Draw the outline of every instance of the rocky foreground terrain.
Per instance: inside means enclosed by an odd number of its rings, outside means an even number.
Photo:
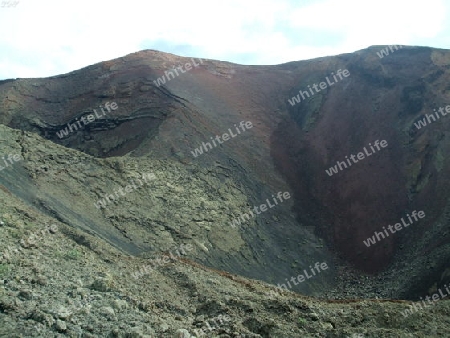
[[[1,191],[0,229],[2,258],[0,265],[0,336],[7,337],[191,337],[202,328],[206,337],[446,337],[450,331],[450,303],[445,301],[437,302],[435,306],[405,317],[401,314],[412,302],[375,299],[333,301],[308,297],[289,291],[279,291],[269,284],[205,267],[189,259],[189,253],[178,256],[173,249],[173,258],[160,264],[154,264],[148,274],[135,278],[133,274],[149,264],[150,258],[133,257],[116,249],[105,240],[81,230],[72,228],[59,220],[57,215],[51,217],[15,196],[4,186]],[[116,177],[124,174],[113,169],[116,159],[96,159],[88,155],[56,145],[29,132],[22,132],[1,126],[1,150],[13,149],[25,159],[13,169],[34,180],[35,190],[55,180],[65,182],[65,194],[72,196],[75,205],[78,201],[76,187],[88,178],[85,174]],[[125,165],[138,169],[123,168],[129,176],[137,176],[143,171],[150,171],[172,183],[153,183],[135,194],[155,194],[185,188],[171,173],[178,164],[128,158]],[[194,191],[208,186],[204,181],[192,186],[190,204],[202,197]],[[163,226],[155,226],[154,232],[163,237]],[[135,197],[131,193],[123,202],[132,204]],[[191,252],[202,250],[201,241]],[[33,203],[39,204],[38,192]],[[48,156],[44,165],[41,161],[44,155]],[[218,320],[219,316],[228,316],[226,320]],[[62,173],[66,167],[74,170]],[[91,162],[90,170],[84,166]]]
[[[192,60],[149,50],[48,79],[21,79],[0,81],[0,337],[450,337],[450,304],[445,298],[411,313],[404,312],[422,304],[419,300],[450,284],[449,249],[448,147],[448,124],[444,120],[414,131],[414,124],[429,110],[449,103],[450,52],[406,46],[381,60],[377,55],[380,46],[350,54],[273,66],[243,66],[210,60],[199,61],[199,66],[159,86],[154,81],[172,66]],[[427,210],[424,222],[367,249],[361,241],[412,210]],[[324,170],[375,139],[390,139],[386,152],[329,177]],[[341,68],[350,70],[348,80],[293,106],[286,101],[311,84]],[[251,121],[254,127],[195,158],[193,149],[242,121]],[[278,192],[290,192],[291,198],[234,228],[231,221]],[[60,139],[57,132],[106,103],[116,102],[118,109]],[[325,263],[328,268],[286,290],[275,288],[317,263]]]

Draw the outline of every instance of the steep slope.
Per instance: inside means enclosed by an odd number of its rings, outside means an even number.
[[[182,177],[174,187],[178,201],[165,190],[160,197],[165,214],[149,218],[173,229],[180,218],[188,235],[194,235],[211,243],[207,254],[195,257],[199,262],[234,273],[275,283],[281,283],[316,262],[327,262],[331,268],[313,283],[302,283],[292,289],[313,294],[322,294],[335,284],[334,277],[346,263],[353,265],[359,274],[363,271],[376,275],[367,286],[382,290],[380,295],[415,299],[450,282],[448,271],[448,162],[445,157],[449,146],[445,117],[420,129],[414,125],[426,115],[449,103],[448,85],[450,58],[449,51],[405,46],[382,58],[376,54],[385,46],[376,46],[355,53],[275,66],[244,66],[210,60],[183,58],[154,51],[144,51],[53,78],[6,81],[0,84],[1,123],[11,127],[34,132],[64,146],[74,148],[99,158],[120,157],[109,161],[123,162],[127,172],[129,163],[137,163],[146,169],[150,159],[168,161],[170,167],[163,179]],[[84,208],[86,196],[95,201],[108,192],[108,182],[125,185],[127,176],[120,177],[112,170],[107,181],[99,177],[77,191],[84,200],[78,205],[71,206],[72,196],[61,197],[63,204],[48,202],[55,212],[65,214],[66,223],[82,228],[103,229],[97,233],[117,247],[130,253],[153,251],[162,245],[149,243],[156,237],[153,228],[146,227],[145,220],[150,217],[142,212],[154,204],[140,195],[137,210],[119,203],[114,211],[88,211],[92,216],[81,222],[76,217]],[[278,192],[290,192],[292,198],[246,222],[242,230],[229,229],[231,221],[254,206],[259,205]],[[393,225],[414,210],[424,210],[426,218],[368,248],[363,241],[389,225]],[[119,107],[62,140],[55,133],[106,102],[115,102]],[[386,148],[330,177],[325,171],[376,141],[387,140]],[[214,190],[225,189],[224,194],[200,189],[198,194],[209,197],[180,210],[185,198],[178,189],[186,189],[188,196],[194,198],[186,175],[198,178],[201,172]],[[253,127],[196,157],[191,152],[217,135],[222,135],[242,121],[250,121]],[[135,228],[126,235],[133,238],[126,244],[116,228],[126,220]],[[293,106],[288,102],[300,91],[309,91],[310,95]],[[320,91],[308,89],[328,78],[335,82]],[[46,181],[39,189],[56,189],[60,182],[52,178],[53,188]],[[340,70],[348,70],[349,77],[333,78]],[[5,181],[14,194],[24,193]],[[171,236],[173,243],[179,243],[175,230]],[[177,74],[171,67],[185,65]],[[166,77],[163,85],[157,84],[162,75]]]
[[[0,337],[135,337],[139,338],[168,337],[278,337],[443,337],[450,329],[450,302],[437,302],[435,306],[406,316],[402,313],[411,307],[411,302],[370,300],[350,301],[321,301],[286,291],[278,291],[273,286],[204,267],[190,260],[200,251],[194,239],[183,239],[195,249],[186,246],[187,255],[179,255],[169,246],[174,255],[169,259],[160,259],[170,255],[157,250],[151,258],[139,258],[120,251],[113,246],[135,248],[139,236],[143,241],[148,234],[136,228],[140,225],[117,216],[117,236],[103,239],[103,231],[112,233],[112,229],[101,229],[95,219],[84,230],[74,227],[93,215],[83,191],[82,185],[102,184],[85,176],[102,173],[106,185],[113,170],[119,183],[124,174],[137,177],[145,170],[152,170],[158,178],[177,164],[147,159],[145,169],[142,159],[129,159],[124,167],[110,168],[117,159],[99,160],[74,150],[66,149],[29,132],[23,132],[0,126],[1,136],[0,151],[18,151],[24,158],[2,172],[3,182],[16,177],[14,194],[2,184],[0,188],[0,301]],[[160,193],[178,186],[176,180],[164,188],[155,182],[123,196],[121,202],[130,207],[135,214],[142,211],[131,206],[150,191]],[[154,226],[153,235],[165,238],[170,242],[170,230]],[[192,185],[193,190],[208,187],[209,183],[203,181]],[[65,214],[62,207],[69,199],[72,203]],[[53,200],[46,202],[49,197],[44,195],[53,189]],[[135,272],[149,266],[144,273],[136,278]],[[35,189],[22,191],[20,197],[17,186]],[[85,206],[85,212],[79,211],[78,203]],[[194,193],[190,203],[195,203],[197,199]],[[77,224],[73,214],[77,212],[79,220]],[[162,239],[154,238],[155,243],[163,243]],[[143,166],[131,167],[138,163]]]
[[[333,257],[317,237],[306,228],[298,227],[292,208],[292,199],[287,201],[259,216],[244,222],[238,230],[231,227],[230,223],[254,205],[259,205],[279,192],[289,192],[288,187],[271,162],[268,138],[265,131],[257,131],[258,137],[267,139],[266,150],[258,150],[258,140],[253,140],[253,128],[240,135],[244,140],[235,139],[196,158],[190,153],[203,142],[211,141],[209,137],[233,127],[248,116],[239,117],[236,121],[220,112],[218,106],[223,105],[218,98],[211,97],[212,108],[216,109],[213,116],[164,87],[158,87],[149,80],[157,78],[155,61],[148,56],[162,57],[166,55],[149,51],[132,55],[124,59],[93,66],[83,70],[50,79],[19,80],[17,84],[5,83],[4,98],[9,106],[1,122],[14,128],[20,128],[35,132],[65,146],[76,148],[97,157],[128,156],[122,160],[127,163],[129,158],[139,158],[146,162],[149,158],[177,161],[185,172],[180,174],[175,168],[170,179],[182,176],[186,182],[190,176],[196,177],[203,171],[206,180],[215,181],[207,195],[201,196],[203,203],[183,211],[166,207],[172,202],[168,196],[163,195],[166,205],[164,222],[176,227],[180,217],[185,218],[187,232],[203,238],[210,237],[214,243],[206,257],[199,257],[200,261],[211,266],[250,277],[277,283],[318,261],[333,265]],[[92,123],[60,140],[56,133],[88,112],[109,102],[117,103],[118,108],[97,119]],[[322,284],[331,286],[334,272],[330,268],[330,273],[322,276],[323,282],[316,284],[303,284],[303,291],[311,293],[324,289]],[[217,198],[215,190],[222,189],[222,184],[230,178],[238,191],[231,191],[225,199]],[[111,218],[96,216],[90,223],[103,228],[113,226]],[[207,68],[202,71],[213,82],[224,78]],[[213,214],[229,207],[236,202],[236,206],[229,210],[226,217],[219,219]],[[100,196],[100,192],[90,191],[94,187],[90,185],[84,192],[93,196],[95,202]],[[112,212],[116,215],[130,212],[128,208],[120,205]],[[246,146],[236,151],[247,138],[255,147],[253,152]],[[145,251],[154,250],[154,244],[137,243]],[[49,99],[40,99],[49,91],[48,87],[56,88]],[[216,113],[230,120],[226,122],[218,120]],[[143,209],[148,208],[148,202],[140,199]],[[267,166],[260,164],[263,152]],[[235,242],[235,232],[244,242]],[[210,63],[212,68],[216,62],[204,60],[203,65]],[[174,83],[184,77],[180,76],[167,83]],[[38,92],[33,95],[26,94],[34,88]],[[199,69],[194,69],[184,75],[189,76]],[[69,99],[64,98],[64,92],[70,93]],[[186,187],[180,187],[186,189],[187,196],[192,196]],[[266,121],[275,127],[275,122]],[[27,106],[34,107],[32,113]],[[255,126],[260,123],[254,119]],[[286,239],[286,233],[292,234]],[[67,206],[71,203],[68,197]]]

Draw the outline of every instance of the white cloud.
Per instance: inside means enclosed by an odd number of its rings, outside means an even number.
[[[325,31],[333,31],[345,37],[346,44],[368,45],[369,41],[371,45],[378,44],[402,43],[406,44],[411,43],[418,37],[433,38],[443,31],[447,9],[442,0],[430,0],[424,2],[405,0],[383,0],[371,1],[349,0],[328,0],[303,8],[296,9],[289,18],[292,26],[307,30],[312,28]]]
[[[429,0],[425,3],[413,3],[401,0],[395,1],[382,0],[363,2],[356,0],[336,0],[314,1],[301,7],[292,0],[233,0],[217,3],[205,0],[172,0],[157,2],[150,2],[146,0],[128,0],[124,2],[79,0],[65,2],[58,0],[22,1],[14,8],[0,8],[0,78],[46,76],[68,72],[98,62],[119,57],[140,50],[144,42],[148,49],[159,43],[176,46],[190,46],[197,56],[238,62],[245,57],[248,64],[273,64],[352,51],[376,44],[418,44],[426,38],[433,47],[433,41],[447,41],[443,38],[450,25],[445,20],[449,11],[442,0]],[[312,33],[315,39],[311,42]]]

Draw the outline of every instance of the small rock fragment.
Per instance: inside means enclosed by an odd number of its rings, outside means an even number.
[[[191,336],[189,332],[187,330],[183,329],[178,329],[175,334],[174,337],[175,338],[191,338]]]

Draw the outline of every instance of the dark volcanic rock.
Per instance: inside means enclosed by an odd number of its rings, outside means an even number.
[[[445,155],[449,152],[448,123],[445,117],[419,130],[413,124],[435,109],[449,104],[450,52],[427,48],[405,47],[381,59],[376,54],[383,46],[375,46],[355,53],[272,66],[245,66],[209,60],[158,87],[154,82],[174,65],[184,64],[192,59],[151,51],[143,51],[67,74],[46,79],[22,79],[0,83],[0,123],[13,128],[33,132],[56,143],[108,161],[121,156],[128,164],[144,165],[148,159],[168,161],[167,179],[182,178],[176,183],[169,181],[176,189],[188,187],[202,191],[180,217],[181,201],[171,204],[164,190],[155,198],[166,203],[165,214],[136,216],[126,207],[120,205],[107,217],[94,209],[79,221],[71,208],[70,197],[51,200],[52,182],[40,188],[47,192],[36,202],[31,193],[27,200],[54,214],[62,215],[67,223],[85,229],[101,229],[102,236],[123,250],[133,253],[167,249],[162,239],[150,244],[155,229],[145,223],[148,216],[165,224],[175,245],[181,242],[179,236],[198,236],[209,243],[208,251],[194,258],[209,266],[278,284],[317,262],[327,261],[331,268],[314,282],[293,287],[297,290],[313,294],[324,294],[334,285],[338,267],[350,264],[358,270],[376,275],[382,271],[391,284],[369,277],[372,283],[392,297],[414,298],[450,281],[448,272],[449,244],[449,165]],[[279,191],[289,191],[294,198],[251,220],[242,230],[230,237],[229,222],[249,208],[262,203]],[[384,226],[393,225],[413,209],[427,213],[424,219],[368,248],[362,242]],[[58,131],[107,102],[117,102],[118,109],[62,139],[55,135]],[[387,140],[388,147],[330,177],[324,171],[352,154],[356,154],[376,140]],[[320,82],[339,69],[348,69],[351,75],[292,107],[288,101],[301,90]],[[192,151],[215,135],[221,135],[242,121],[251,121],[254,127],[197,157],[192,156]],[[0,183],[19,196],[36,183],[24,180],[21,188],[15,188],[12,180],[2,177]],[[89,182],[78,194],[97,198],[108,190]],[[126,220],[142,232],[145,240],[135,236],[125,245],[125,238],[132,236],[118,225]],[[152,201],[139,196],[139,208],[150,208]],[[184,228],[194,227],[198,232],[178,230],[177,219],[183,219]],[[188,185],[188,177],[206,182],[208,186]],[[79,171],[88,177],[93,171],[100,177],[99,168]],[[107,182],[115,182],[115,163]],[[199,195],[209,193],[204,201]]]

